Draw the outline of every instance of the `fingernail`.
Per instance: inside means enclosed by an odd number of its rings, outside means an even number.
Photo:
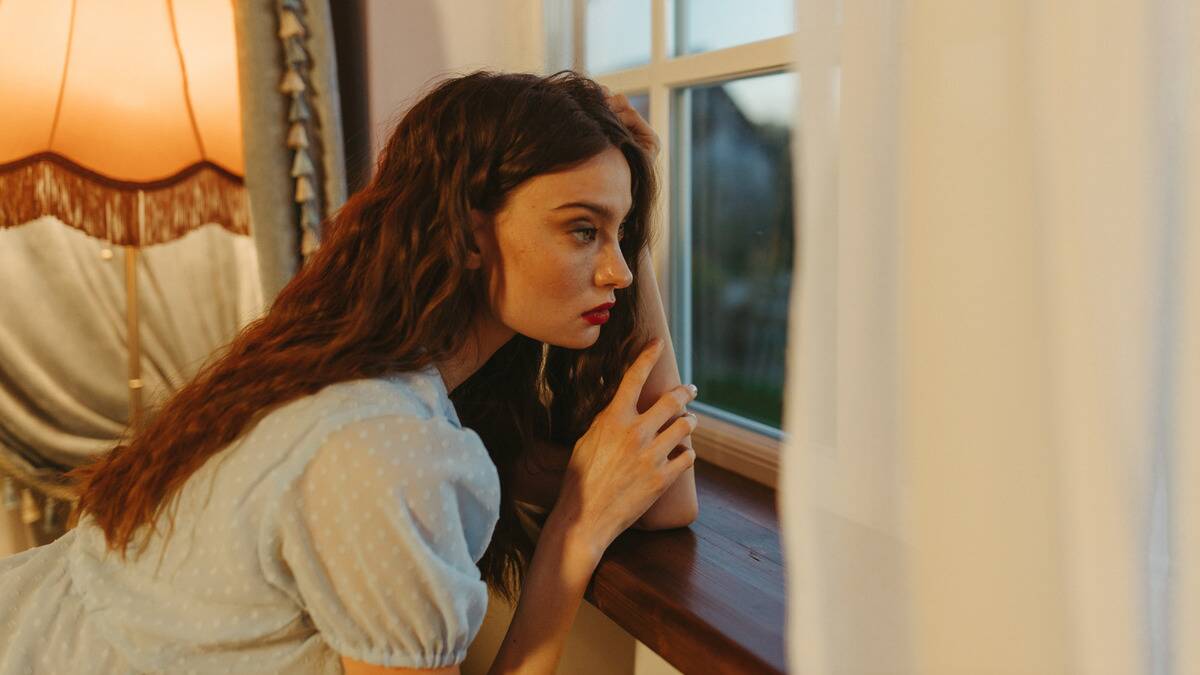
[[[698,388],[693,384],[688,384],[687,387],[691,394],[693,399],[698,396]]]

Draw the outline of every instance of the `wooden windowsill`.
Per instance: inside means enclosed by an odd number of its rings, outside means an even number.
[[[702,460],[694,465],[700,516],[687,528],[653,532],[629,530],[614,541],[599,564],[585,598],[633,636],[684,673],[786,673],[784,630],[786,599],[775,490]]]

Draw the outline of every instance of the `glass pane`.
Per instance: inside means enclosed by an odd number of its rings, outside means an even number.
[[[649,98],[647,93],[641,93],[637,94],[626,94],[632,107],[646,120],[650,121],[649,104]]]
[[[585,69],[591,73],[596,74],[644,65],[650,61],[651,41],[651,13],[649,0],[588,0],[586,6]]]
[[[691,256],[680,269],[690,269],[690,327],[692,379],[699,388],[701,402],[774,427],[781,427],[787,322],[793,258],[793,200],[790,146],[796,79],[793,73],[778,73],[682,90],[680,96],[679,172],[681,225],[690,235],[690,250],[676,252]]]
[[[795,30],[794,13],[794,0],[755,0],[752,10],[745,3],[726,0],[675,0],[675,17],[677,33],[677,53],[682,55],[724,48],[788,34]]]

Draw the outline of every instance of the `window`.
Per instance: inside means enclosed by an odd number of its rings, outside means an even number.
[[[684,381],[695,382],[701,391],[695,410],[704,417],[696,439],[700,455],[767,483],[774,483],[782,418],[787,314],[794,251],[791,146],[796,77],[789,69],[792,58],[793,0],[756,0],[753,8],[723,0],[544,0],[549,70],[572,67],[627,95],[662,138],[660,223],[669,223],[670,233],[659,237],[654,251]]]

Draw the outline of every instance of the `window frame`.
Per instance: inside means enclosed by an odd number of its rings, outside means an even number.
[[[681,124],[686,124],[686,107],[676,105],[681,91],[688,87],[794,70],[795,33],[705,52],[675,56],[673,41],[677,29],[672,0],[650,0],[651,22],[651,55],[647,65],[589,75],[615,93],[648,94],[651,126],[659,133],[661,147],[657,162],[660,190],[656,213],[657,222],[668,224],[669,235],[655,238],[651,252],[684,382],[692,380],[692,350],[690,330],[680,330],[690,324],[690,270],[686,263],[672,266],[672,251],[690,249],[690,228],[685,227],[687,195],[675,189],[678,184],[686,192],[686,158],[681,155],[677,166],[672,165]],[[769,486],[776,486],[783,431],[700,402],[692,406],[701,421],[693,437],[698,457]],[[544,11],[547,69],[551,72],[566,68],[583,71],[586,51],[586,0],[545,0]]]

